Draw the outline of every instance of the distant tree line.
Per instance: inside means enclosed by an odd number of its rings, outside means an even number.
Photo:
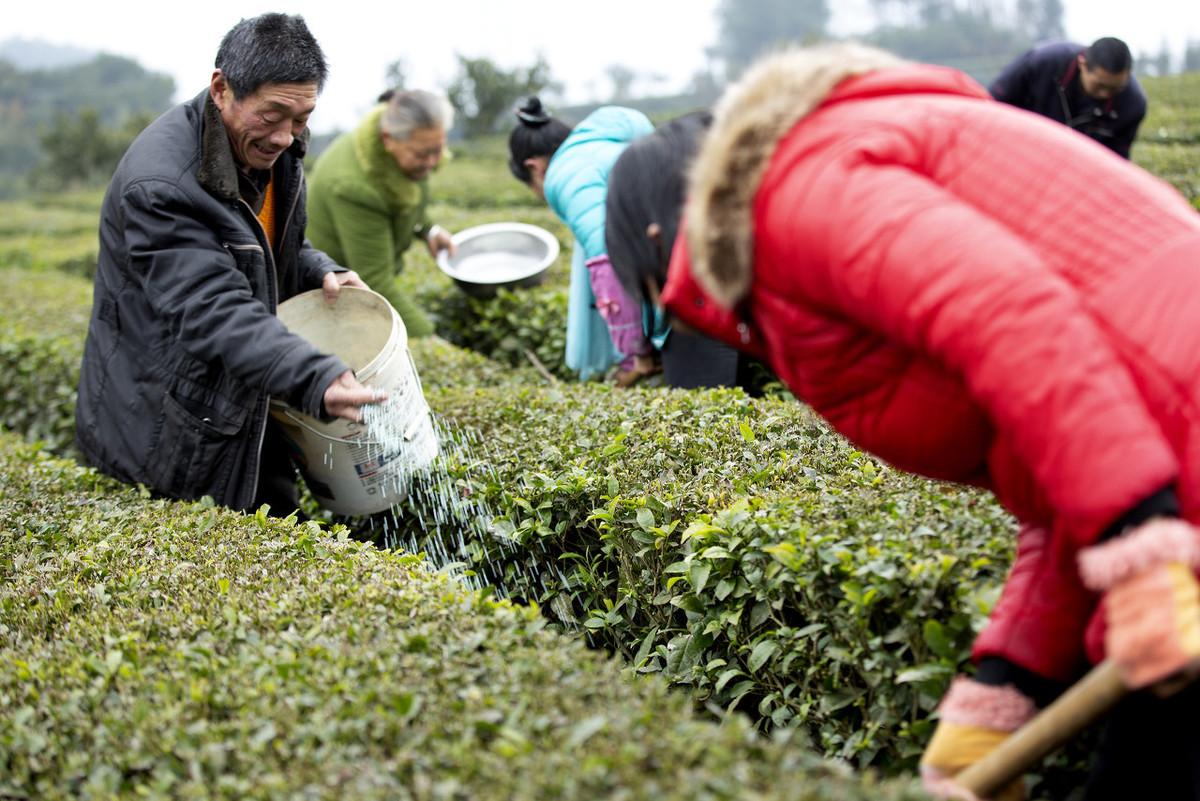
[[[169,76],[148,71],[130,59],[102,54],[85,63],[52,69],[22,70],[0,58],[0,197],[11,196],[33,189],[58,189],[75,184],[88,185],[106,181],[129,142],[151,119],[171,105],[175,82]]]
[[[1063,6],[1061,0],[1018,0],[1014,3],[991,0],[871,0],[875,28],[864,39],[907,58],[959,67],[983,82],[994,76],[1007,61],[1038,40],[1063,37]],[[693,77],[690,88],[692,106],[711,103],[725,82],[737,78],[746,67],[769,50],[791,43],[812,43],[830,38],[831,8],[827,0],[720,0],[716,9],[718,38],[706,52],[710,64]],[[486,58],[468,58],[459,54],[459,71],[446,90],[459,115],[462,135],[474,136],[505,128],[513,104],[524,94],[553,93],[557,86],[544,59],[539,57],[532,66],[505,70]],[[613,87],[609,100],[641,106],[631,89],[640,77],[626,66],[610,65],[603,70]],[[392,83],[404,76],[403,62],[396,62],[387,70]]]
[[[105,182],[130,141],[152,118],[169,107],[175,89],[171,77],[148,71],[130,59],[102,54],[87,63],[49,69],[22,70],[0,57],[0,198],[35,189],[56,189],[76,184],[91,185]],[[1013,57],[1036,42],[1065,36],[1062,0],[870,0],[873,28],[860,38],[910,59],[959,67],[985,84]],[[638,98],[634,85],[661,82],[662,76],[641,76],[624,65],[612,64],[598,70],[612,85],[609,101],[631,104],[656,117],[711,104],[724,86],[764,53],[787,44],[815,42],[830,38],[831,8],[827,0],[720,0],[716,9],[717,39],[705,52],[708,64],[695,74],[684,96]],[[458,115],[459,135],[474,137],[509,128],[511,110],[522,96],[537,93],[553,98],[562,91],[544,57],[538,55],[531,64],[507,69],[488,59],[457,54],[458,72],[444,88]],[[1143,74],[1160,75],[1178,71],[1200,71],[1200,42],[1189,42],[1178,61],[1165,46],[1158,54],[1138,53],[1137,70]],[[403,88],[407,71],[403,59],[389,64],[384,76],[386,87]],[[317,137],[311,152],[317,153],[332,135]]]
[[[1181,59],[1177,62],[1165,41],[1156,55],[1140,51],[1135,60],[1135,71],[1142,75],[1165,75],[1181,72],[1189,72],[1200,71],[1200,41],[1188,41],[1185,46]]]

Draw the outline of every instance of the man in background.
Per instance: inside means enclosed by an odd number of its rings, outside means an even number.
[[[1068,42],[1052,42],[1033,48],[1008,65],[992,83],[988,90],[995,99],[1061,122],[1103,144],[1124,158],[1129,159],[1132,144],[1146,112],[1146,98],[1132,71],[1132,57],[1127,45],[1118,38],[1103,37],[1087,47]]]

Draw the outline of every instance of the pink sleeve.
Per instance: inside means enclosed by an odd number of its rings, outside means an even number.
[[[641,309],[637,303],[628,297],[614,271],[606,254],[586,261],[597,309],[606,322],[614,345],[624,356],[643,355],[650,353],[654,348],[644,335]]]

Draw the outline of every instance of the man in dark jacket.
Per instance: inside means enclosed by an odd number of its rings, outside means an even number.
[[[307,138],[306,124],[327,74],[323,53],[300,17],[268,14],[237,23],[221,41],[208,90],[160,116],[135,140],[117,168],[103,202],[93,310],[82,363],[77,410],[77,445],[88,462],[123,481],[142,483],[161,496],[188,499],[209,495],[223,505],[246,511],[266,502],[283,515],[295,508],[295,471],[268,417],[268,398],[276,396],[309,414],[359,418],[362,405],[377,399],[338,358],[322,353],[286,329],[274,315],[278,302],[304,290],[321,287],[332,300],[343,285],[364,286],[355,273],[346,271],[305,241],[305,191],[302,164]]]
[[[1132,75],[1132,59],[1128,46],[1119,39],[1105,36],[1087,47],[1067,42],[1056,42],[1035,47],[1008,65],[989,87],[990,94],[996,99],[1059,121],[1103,144],[1126,159],[1130,158],[1130,150],[1146,111],[1146,98],[1138,82]]]

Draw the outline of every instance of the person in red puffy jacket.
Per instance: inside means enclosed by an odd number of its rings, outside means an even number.
[[[1016,561],[989,623],[974,645],[975,674],[957,679],[940,706],[940,724],[921,764],[928,786],[948,793],[952,775],[993,748],[1092,663],[1107,655],[1132,688],[1154,687],[1200,666],[1200,598],[1193,572],[1200,560],[1200,396],[1200,216],[1174,189],[1096,143],[1050,121],[992,100],[984,89],[960,71],[911,63],[860,45],[837,45],[783,52],[758,64],[724,95],[692,171],[684,235],[677,238],[661,299],[675,319],[764,358],[791,390],[858,446],[909,472],[989,488],[1021,523]],[[1200,783],[1195,767],[1200,740],[1190,722],[1200,705],[1199,692],[1190,688],[1167,705],[1148,693],[1135,693],[1111,718],[1087,798],[1126,798],[1145,788],[1147,765],[1162,766],[1154,777],[1157,798],[1193,798]]]

